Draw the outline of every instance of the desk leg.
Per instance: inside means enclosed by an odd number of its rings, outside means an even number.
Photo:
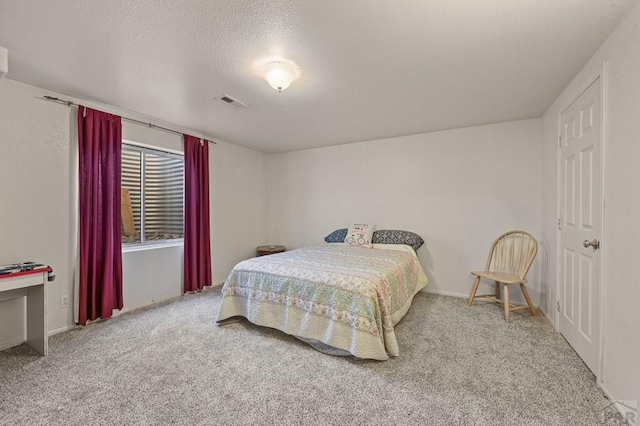
[[[47,317],[47,299],[46,295],[47,279],[45,272],[42,285],[33,286],[28,289],[27,298],[27,344],[46,357],[48,350]]]

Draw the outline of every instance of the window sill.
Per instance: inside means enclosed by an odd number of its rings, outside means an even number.
[[[154,243],[125,244],[122,245],[122,251],[123,253],[140,251],[158,249],[172,247],[183,247],[183,240],[177,240],[173,241]]]

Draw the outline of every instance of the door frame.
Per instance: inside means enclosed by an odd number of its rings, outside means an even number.
[[[561,249],[561,231],[559,227],[559,220],[561,212],[562,188],[561,165],[561,148],[559,143],[562,132],[561,116],[566,109],[600,77],[600,113],[601,127],[600,131],[601,147],[601,157],[600,161],[601,173],[600,185],[601,193],[600,211],[601,215],[600,256],[600,275],[599,279],[600,303],[596,307],[599,311],[600,322],[599,327],[600,338],[597,371],[593,372],[599,385],[602,385],[602,378],[604,350],[604,309],[606,296],[604,283],[605,279],[606,258],[605,254],[607,247],[606,243],[605,216],[606,193],[605,188],[606,172],[605,168],[607,115],[606,92],[606,61],[603,61],[598,70],[592,74],[575,90],[571,94],[568,100],[558,110],[556,114],[556,177],[556,192],[557,196],[556,203],[556,251],[555,262],[556,266],[555,287],[555,299],[551,309],[556,309],[554,317],[554,328],[560,333],[560,317],[558,309],[560,297],[561,269],[562,258]]]

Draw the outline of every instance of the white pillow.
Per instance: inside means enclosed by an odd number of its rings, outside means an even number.
[[[373,234],[373,230],[374,226],[367,224],[352,224],[348,229],[344,242],[350,245],[354,245],[366,247],[370,248],[372,244],[371,242]]]

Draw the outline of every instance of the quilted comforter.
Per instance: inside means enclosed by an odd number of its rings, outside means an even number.
[[[278,254],[248,259],[236,265],[225,282],[222,292],[223,297],[217,319],[218,322],[241,315],[256,325],[274,328],[295,336],[320,342],[348,352],[356,357],[383,360],[400,355],[394,327],[407,312],[414,296],[428,281],[413,249],[407,245],[396,249],[373,249],[337,244],[326,244],[308,247]]]

